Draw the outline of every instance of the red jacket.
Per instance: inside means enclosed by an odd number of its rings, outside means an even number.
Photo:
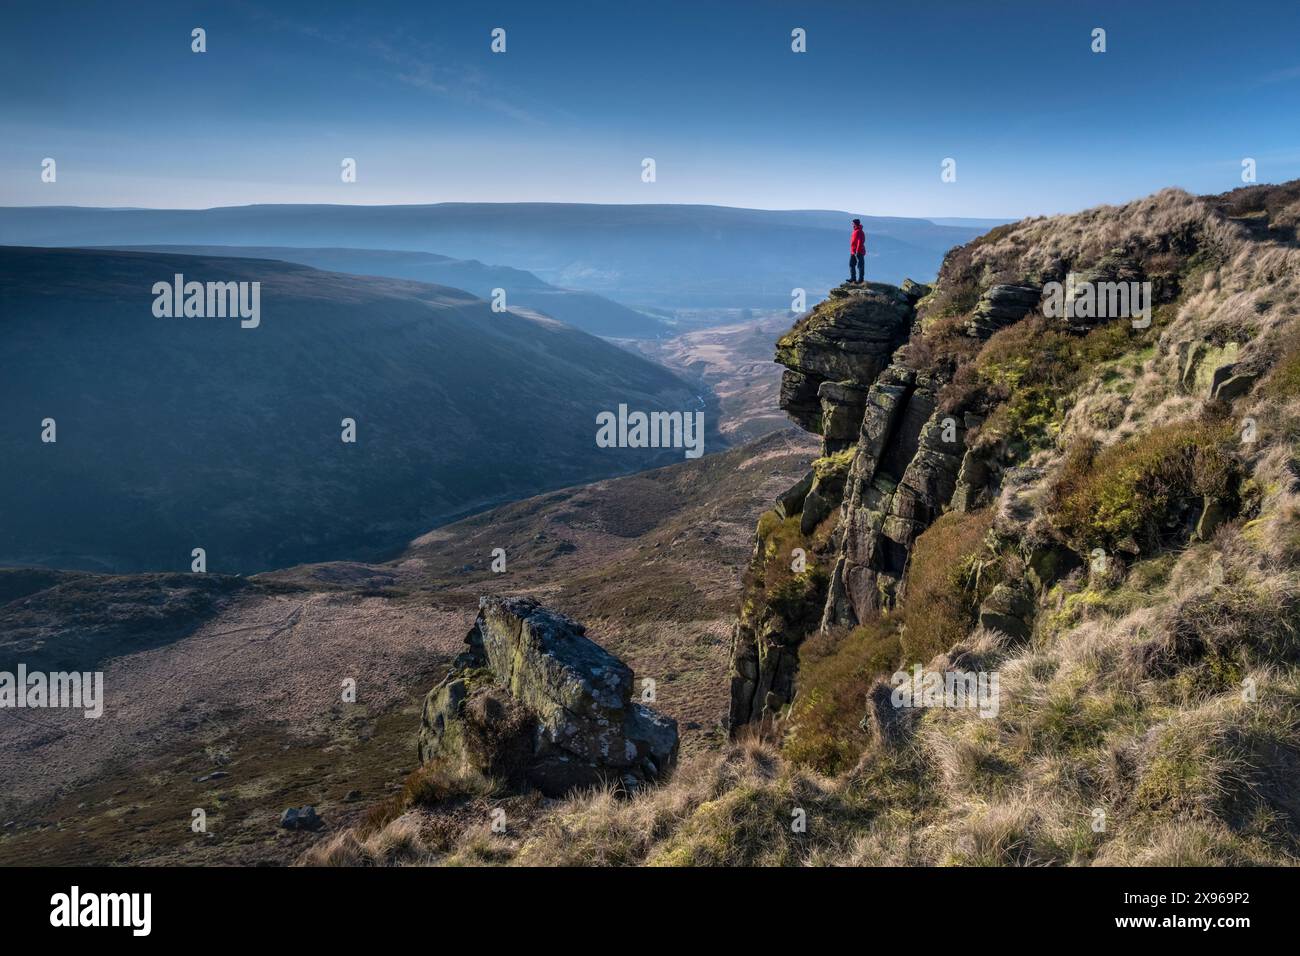
[[[866,249],[865,236],[864,232],[861,226],[855,226],[852,233],[850,249],[851,254],[865,254]]]

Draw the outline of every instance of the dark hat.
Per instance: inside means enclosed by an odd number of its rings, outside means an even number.
[[[856,218],[851,221],[855,225],[860,225],[861,223],[859,219]]]

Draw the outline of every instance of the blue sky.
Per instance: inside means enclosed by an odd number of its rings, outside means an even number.
[[[1170,184],[1209,193],[1239,186],[1242,157],[1255,158],[1261,183],[1300,177],[1300,3],[1039,2],[615,3],[182,2],[10,4],[0,44],[0,204],[201,207],[266,202],[414,203],[452,201],[694,202],[756,207],[863,209],[879,215],[1019,217],[1127,200]],[[40,162],[47,155],[58,160],[58,183],[40,182]],[[190,52],[190,30],[207,29],[208,53]],[[340,182],[342,157],[358,160],[358,182]],[[790,32],[806,29],[808,53],[791,53]],[[506,29],[506,54],[488,49],[493,27]],[[1089,50],[1094,26],[1107,30],[1105,54]],[[941,183],[940,163],[957,160],[957,182]],[[640,181],[644,157],[657,161],[657,182]]]

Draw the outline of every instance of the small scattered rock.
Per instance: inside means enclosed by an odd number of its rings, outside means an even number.
[[[1211,381],[1211,399],[1229,402],[1249,392],[1259,377],[1257,372],[1242,369],[1238,363],[1219,367],[1214,371]]]
[[[789,489],[777,497],[775,509],[779,517],[784,519],[800,513],[807,495],[812,486],[814,478],[814,474],[811,470]]]
[[[989,630],[997,631],[1020,640],[1026,639],[1031,635],[1034,606],[1032,596],[1022,587],[1006,583],[997,585],[979,609],[978,620],[979,624]]]
[[[1040,593],[1046,591],[1050,586],[1080,565],[1080,559],[1070,549],[1051,543],[1044,543],[1034,548],[1028,556],[1025,576],[1034,589]]]
[[[910,278],[905,278],[900,288],[904,294],[912,301],[918,301],[930,293],[932,288],[930,285],[919,283]]]
[[[886,678],[878,678],[867,692],[867,712],[860,724],[861,728],[872,736],[880,746],[891,749],[899,746],[910,736],[920,711],[913,708],[895,706],[893,699],[894,685]]]
[[[317,813],[314,806],[309,805],[302,808],[287,808],[282,814],[280,821],[280,827],[291,830],[300,830],[313,831],[318,829],[323,825],[323,821]]]
[[[1032,285],[998,284],[992,286],[984,292],[973,313],[966,323],[967,335],[985,340],[997,331],[1022,319],[1037,308],[1041,297],[1041,288]]]

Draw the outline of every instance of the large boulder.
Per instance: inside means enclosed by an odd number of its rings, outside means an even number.
[[[468,646],[446,678],[425,697],[418,744],[420,762],[443,761],[467,765],[518,788],[532,787],[550,796],[560,796],[576,788],[611,783],[630,791],[665,774],[675,763],[678,750],[677,723],[632,699],[633,673],[623,662],[586,637],[584,626],[527,598],[484,597],[475,624],[465,639]]]

